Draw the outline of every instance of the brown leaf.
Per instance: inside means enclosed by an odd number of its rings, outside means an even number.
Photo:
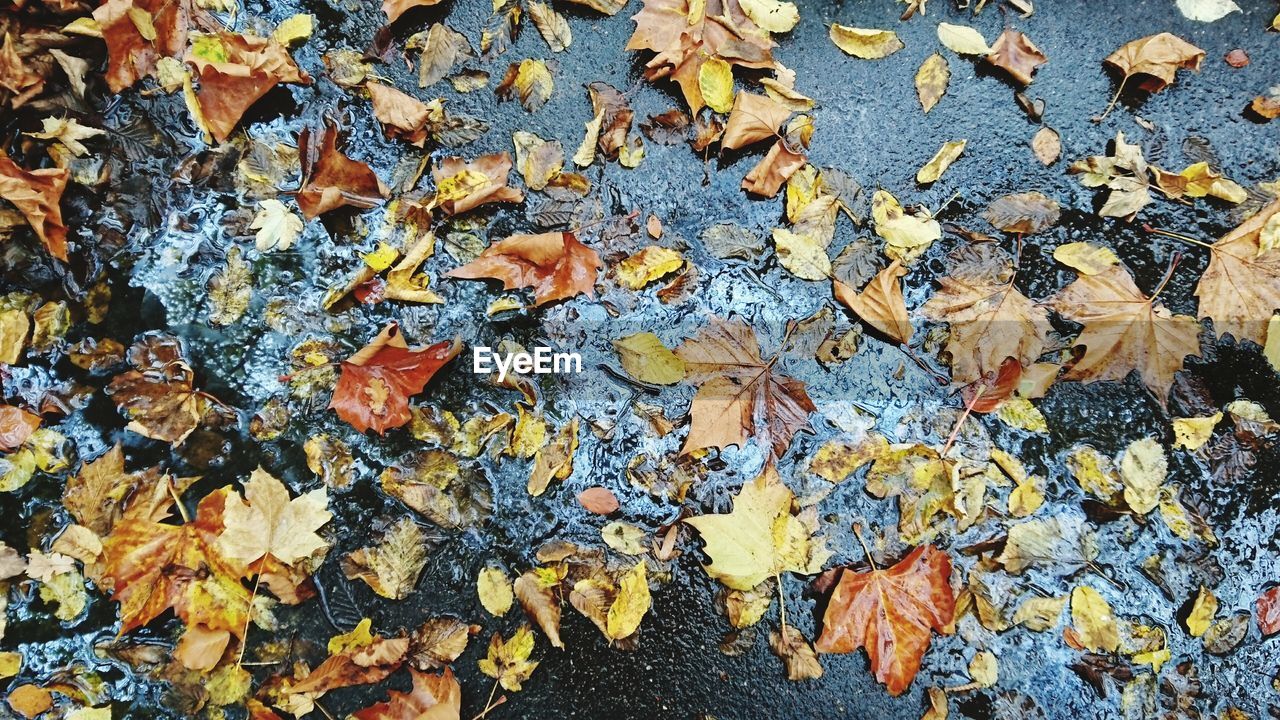
[[[768,198],[776,196],[782,185],[807,162],[807,157],[802,153],[792,152],[784,140],[779,139],[771,148],[764,158],[745,176],[742,182],[742,188],[748,192]]]
[[[836,298],[865,322],[888,337],[900,343],[909,343],[913,331],[899,280],[909,271],[896,260],[873,278],[864,290],[860,292],[838,280],[833,280],[833,292]]]
[[[745,92],[738,92],[721,141],[721,147],[727,150],[737,149],[767,139],[776,137],[779,130],[792,113],[789,109],[768,96]]]
[[[455,618],[450,617],[430,618],[411,634],[408,655],[410,663],[416,668],[423,671],[445,668],[459,657],[465,649],[470,638],[481,630],[479,625],[469,625]]]
[[[1032,75],[1038,67],[1048,61],[1047,57],[1034,45],[1026,35],[1018,31],[1006,28],[992,46],[992,52],[984,59],[989,63],[1003,70],[1020,85],[1027,86],[1032,82]]]
[[[608,515],[619,510],[619,501],[613,493],[605,487],[593,486],[582,491],[577,496],[579,503],[589,512],[601,515]]]
[[[1250,64],[1250,58],[1246,51],[1240,48],[1236,48],[1227,53],[1224,59],[1226,63],[1232,67],[1237,69],[1245,67]]]
[[[83,464],[78,473],[67,480],[62,499],[63,505],[79,523],[100,536],[105,536],[122,517],[139,517],[159,522],[166,517],[173,501],[168,486],[170,481],[154,468],[139,472],[126,472],[122,447],[118,443],[109,451],[91,462]]]
[[[1271,588],[1260,595],[1256,602],[1257,621],[1259,629],[1265,637],[1280,632],[1280,586]]]
[[[1248,339],[1263,346],[1267,341],[1267,326],[1275,310],[1280,307],[1280,248],[1262,249],[1261,238],[1264,228],[1276,226],[1275,232],[1280,236],[1280,199],[1272,202],[1213,244],[1209,265],[1202,275],[1195,291],[1199,301],[1198,318],[1212,318],[1218,336],[1230,333],[1238,339]]]
[[[512,165],[510,155],[504,152],[480,156],[470,163],[455,156],[446,159],[431,171],[437,186],[437,205],[449,215],[461,213],[490,202],[522,202],[523,194],[518,190],[507,186],[508,178]]]
[[[222,142],[228,138],[245,112],[256,102],[279,83],[311,84],[311,77],[296,65],[285,47],[272,39],[227,32],[203,36],[200,53],[194,47],[187,52],[185,61],[193,66],[200,81],[196,96],[205,125],[217,141]],[[215,43],[217,48],[218,61],[208,59],[213,52],[208,46]]]
[[[691,406],[692,424],[680,454],[708,447],[743,446],[748,436],[757,435],[772,457],[782,457],[796,433],[808,425],[808,415],[816,409],[805,390],[804,383],[775,372],[774,363],[762,360],[754,331],[742,322],[715,319],[695,337],[685,341],[675,352],[685,364],[687,380],[700,386]]]
[[[590,298],[594,298],[594,286],[598,271],[604,265],[595,251],[578,241],[572,233],[546,233],[535,235],[515,235],[491,245],[475,260],[446,274],[447,277],[467,279],[495,279],[503,282],[504,289],[529,287],[533,289],[536,306],[584,293]]]
[[[449,667],[440,675],[421,672],[411,668],[412,688],[410,692],[389,691],[389,700],[355,712],[352,716],[358,720],[456,720],[460,719],[461,697],[461,688]]]
[[[395,88],[371,81],[366,86],[371,98],[374,114],[383,127],[385,134],[390,138],[399,138],[419,147],[423,147],[429,135],[426,126],[430,119],[431,109],[427,104]]]
[[[1138,87],[1148,92],[1157,92],[1173,82],[1177,69],[1198,70],[1206,52],[1168,32],[1164,32],[1132,41],[1119,48],[1104,60],[1105,65],[1118,71],[1122,76],[1122,84],[1136,76],[1138,80]]]
[[[146,437],[179,445],[197,428],[211,407],[212,397],[194,389],[194,372],[184,358],[178,339],[168,335],[148,335],[130,348],[128,358],[134,369],[116,376],[106,387],[106,393],[115,401],[117,408],[130,419],[128,429]]]
[[[1050,301],[1050,306],[1067,319],[1083,324],[1084,328],[1074,344],[1086,346],[1086,353],[1066,372],[1065,379],[1089,383],[1099,381],[1122,381],[1132,370],[1138,370],[1144,383],[1163,405],[1176,372],[1181,369],[1186,356],[1199,354],[1199,323],[1189,316],[1175,315],[1138,289],[1128,271],[1118,264],[1093,275],[1082,275]]]
[[[955,600],[950,581],[952,566],[949,556],[931,545],[918,547],[890,569],[857,573],[847,569],[842,572],[833,592],[823,619],[823,630],[815,645],[819,653],[847,653],[865,647],[876,678],[885,685],[890,695],[901,695],[910,685],[930,644],[931,630],[949,635],[954,620]]]
[[[20,41],[13,32],[6,32],[3,44],[0,47],[0,103],[6,103],[15,110],[42,93],[46,83],[46,73],[30,66],[19,51]]]
[[[650,82],[669,77],[678,84],[691,112],[695,114],[705,106],[699,80],[699,73],[703,64],[713,57],[741,67],[752,68],[770,68],[775,65],[770,51],[774,45],[767,32],[760,29],[746,14],[736,0],[711,0],[695,9],[687,0],[644,0],[644,8],[632,18],[637,26],[626,46],[626,51],[651,50],[657,54],[646,63],[644,75]]]
[[[327,123],[317,145],[314,131],[309,128],[303,130],[299,137],[299,154],[302,164],[303,181],[296,197],[299,208],[307,219],[313,219],[324,213],[345,206],[367,209],[379,204],[390,192],[368,165],[351,159],[337,149],[338,131],[337,126]]]
[[[1006,358],[1015,358],[1021,365],[1029,366],[1044,352],[1051,326],[1047,312],[1014,287],[1015,269],[1002,252],[992,262],[989,258],[990,252],[971,245],[958,252],[960,261],[950,275],[939,280],[940,288],[921,308],[921,314],[936,322],[948,322],[951,333],[945,348],[950,357],[954,383],[968,384],[1000,369]]]
[[[1059,133],[1051,127],[1042,126],[1033,137],[1031,145],[1036,158],[1045,166],[1051,165],[1058,160],[1061,154],[1061,139]]]
[[[513,585],[514,592],[521,606],[529,617],[536,622],[551,643],[553,647],[564,648],[559,633],[561,614],[560,603],[552,589],[543,585],[535,572],[526,572],[516,579]]]
[[[408,398],[420,392],[440,368],[460,352],[461,344],[457,340],[445,341],[423,348],[409,348],[397,324],[392,323],[387,325],[371,343],[341,364],[341,372],[329,406],[344,420],[362,433],[372,429],[382,435],[386,429],[403,426],[412,418],[408,405]]]
[[[410,641],[406,638],[385,639],[375,634],[370,642],[345,649],[332,655],[303,678],[288,684],[286,692],[290,694],[305,693],[320,695],[334,689],[378,682],[387,677],[401,666],[408,651]]]
[[[61,198],[70,175],[69,169],[61,168],[50,168],[27,171],[19,166],[6,156],[0,155],[0,197],[14,205],[25,217],[50,254],[54,257],[65,262],[67,258],[67,228],[63,223],[60,206]]]
[[[984,217],[996,228],[1004,232],[1026,235],[1037,233],[1056,225],[1060,216],[1060,207],[1057,202],[1038,192],[1028,192],[1003,196],[992,202],[984,213]]]
[[[111,92],[118,93],[135,84],[139,79],[153,74],[158,60],[163,57],[176,57],[187,48],[191,8],[189,0],[108,0],[93,10],[93,17],[100,29],[108,51],[108,64],[105,78]],[[134,17],[138,12],[144,13],[154,31],[154,38],[145,37]]]

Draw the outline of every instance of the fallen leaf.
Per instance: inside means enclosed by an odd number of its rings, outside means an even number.
[[[872,197],[872,213],[876,234],[886,241],[885,253],[890,259],[909,264],[926,251],[942,235],[940,224],[926,212],[920,211],[908,213],[893,195],[883,190],[877,190]]]
[[[1219,336],[1229,333],[1240,339],[1246,339],[1262,345],[1268,340],[1267,326],[1274,311],[1280,304],[1280,251],[1264,247],[1261,240],[1270,227],[1273,234],[1280,231],[1280,199],[1272,202],[1213,244],[1208,267],[1201,276],[1194,292],[1199,300],[1198,318],[1212,318],[1215,330]]]
[[[382,0],[382,10],[386,15],[388,19],[388,24],[394,23],[406,12],[414,8],[423,7],[430,7],[438,4],[442,0]]]
[[[813,680],[822,677],[823,670],[813,646],[796,628],[789,628],[785,635],[771,630],[769,637],[769,645],[772,652],[783,661],[787,674],[787,678],[792,681]]]
[[[791,115],[791,110],[768,96],[742,91],[737,93],[723,134],[720,141],[723,149],[730,150],[739,149],[763,140],[777,137],[782,126]]]
[[[541,108],[549,99],[554,89],[554,80],[545,62],[541,60],[526,59],[518,63],[511,63],[501,83],[494,89],[499,99],[508,100],[518,96],[525,111],[534,112]]]
[[[1200,637],[1204,635],[1214,620],[1219,604],[1218,600],[1210,590],[1202,585],[1199,589],[1186,621],[1186,625],[1189,633],[1192,637]]]
[[[391,322],[368,345],[341,363],[339,378],[329,405],[340,417],[362,433],[372,429],[382,435],[388,429],[404,425],[412,419],[407,399],[422,391],[435,373],[461,351],[461,344],[457,341],[445,341],[423,348],[409,348],[397,324]]]
[[[508,178],[512,165],[510,156],[505,152],[480,156],[471,162],[455,157],[447,158],[431,171],[437,186],[436,204],[446,213],[452,215],[466,212],[483,204],[494,202],[521,202],[524,197],[520,191],[507,186]]]
[[[846,54],[863,59],[879,59],[884,58],[906,47],[893,31],[887,30],[856,28],[833,23],[830,27],[830,37],[833,43]]]
[[[74,118],[62,118],[46,117],[41,120],[42,126],[42,131],[38,133],[27,132],[23,134],[40,139],[53,139],[57,141],[75,156],[80,157],[87,155],[89,151],[81,141],[104,135],[105,131],[101,129],[83,126]]]
[[[963,152],[967,144],[967,140],[947,141],[935,154],[916,174],[916,182],[922,185],[932,184],[937,181],[946,170]]]
[[[714,319],[697,336],[685,341],[674,353],[684,362],[687,380],[700,386],[691,405],[692,424],[679,454],[684,455],[705,447],[725,448],[731,445],[743,446],[749,436],[756,436],[775,458],[784,455],[795,434],[808,424],[808,417],[815,407],[807,394],[803,383],[775,372],[774,363],[762,359],[754,332],[742,322]]]
[[[617,511],[620,506],[617,498],[609,489],[599,486],[594,486],[584,490],[577,495],[577,499],[580,505],[589,512],[600,515],[608,515]]]
[[[199,88],[195,93],[201,124],[219,142],[224,142],[231,134],[246,111],[279,83],[310,85],[312,78],[295,63],[284,46],[272,39],[230,32],[222,32],[215,34],[198,36],[184,58],[185,62],[192,65],[199,80]]]
[[[1124,499],[1131,509],[1140,514],[1145,514],[1156,508],[1159,502],[1159,492],[1167,474],[1167,459],[1162,446],[1153,438],[1143,438],[1130,444],[1125,450],[1121,461],[1120,474],[1124,487]]]
[[[1280,586],[1276,586],[1262,593],[1256,601],[1257,620],[1259,629],[1264,636],[1270,636],[1280,631]]]
[[[1177,0],[1177,7],[1182,14],[1189,19],[1202,22],[1214,22],[1233,12],[1241,12],[1240,7],[1232,0]]]
[[[1071,608],[1072,624],[1082,646],[1092,652],[1114,652],[1119,648],[1120,640],[1117,620],[1109,603],[1093,588],[1082,585],[1075,588],[1071,595]]]
[[[686,262],[680,252],[658,246],[648,246],[621,261],[616,267],[616,274],[621,285],[633,290],[639,290],[684,266]]]
[[[731,64],[717,57],[709,57],[701,65],[698,72],[698,80],[699,90],[705,103],[715,111],[721,113],[728,113],[732,108],[734,101],[734,82]]]
[[[289,249],[304,230],[304,222],[277,199],[270,198],[258,202],[259,208],[249,228],[257,231],[255,238],[255,246],[261,253],[276,250],[284,251]]]
[[[1053,252],[1054,259],[1084,275],[1096,275],[1104,272],[1114,266],[1119,264],[1119,259],[1110,248],[1095,245],[1085,242],[1073,242],[1057,247]]]
[[[315,532],[333,517],[327,509],[327,496],[325,490],[321,488],[291,499],[287,488],[277,479],[260,467],[254,470],[244,485],[244,499],[234,492],[229,495],[224,511],[224,529],[219,538],[219,550],[225,555],[247,566],[269,557],[287,565],[293,565],[330,545]]]
[[[351,159],[337,149],[338,129],[327,122],[317,144],[314,130],[307,128],[300,133],[298,143],[303,180],[296,196],[299,208],[308,220],[343,206],[365,209],[377,206],[390,192],[368,165]]]
[[[1163,406],[1176,372],[1182,368],[1185,357],[1199,355],[1199,323],[1189,316],[1175,315],[1153,298],[1148,298],[1136,286],[1131,275],[1122,266],[1114,266],[1095,275],[1083,275],[1050,300],[1050,306],[1065,318],[1085,325],[1074,344],[1086,346],[1086,352],[1067,372],[1064,378],[1089,383],[1100,381],[1122,381],[1132,370],[1137,370],[1146,386]]]
[[[183,356],[183,350],[177,338],[167,335],[152,334],[145,337],[129,348],[128,359],[133,369],[115,376],[105,389],[129,420],[128,429],[151,439],[166,441],[175,446],[180,445],[199,426],[215,399],[194,389],[194,372]]]
[[[539,663],[529,659],[535,644],[535,638],[529,626],[525,623],[505,642],[497,632],[491,639],[486,658],[479,660],[479,668],[484,674],[497,680],[504,689],[514,692],[521,690],[523,682],[527,681]]]
[[[0,452],[11,452],[23,444],[39,426],[41,422],[41,417],[16,406],[0,405]]]
[[[586,293],[589,298],[594,298],[594,286],[598,269],[604,265],[595,251],[578,241],[573,233],[556,233],[533,235],[515,235],[491,245],[475,261],[446,273],[447,277],[467,279],[494,279],[502,281],[504,289],[528,287],[533,289],[536,306]]]
[[[50,168],[28,171],[19,166],[7,156],[0,156],[0,197],[12,204],[23,214],[51,256],[67,262],[67,228],[63,222],[60,205],[62,196],[71,172],[64,168]]]
[[[107,47],[108,61],[105,78],[111,93],[118,93],[136,83],[139,79],[154,74],[159,58],[178,56],[188,45],[188,33],[191,9],[189,3],[174,3],[163,0],[109,0],[96,7],[92,16]],[[136,19],[145,17],[144,26],[150,26],[145,34]]]
[[[1106,202],[1098,212],[1099,216],[1131,219],[1139,210],[1153,201],[1149,190],[1148,165],[1139,146],[1126,142],[1123,132],[1118,132],[1114,144],[1113,156],[1093,156],[1072,164],[1067,171],[1072,174],[1081,174],[1081,182],[1088,187],[1104,186],[1110,189]]]
[[[516,158],[515,164],[529,189],[537,191],[543,190],[562,172],[564,164],[564,150],[558,141],[548,142],[532,133],[521,131],[517,131],[512,135]]]
[[[923,110],[926,114],[933,109],[945,94],[949,83],[950,75],[949,65],[944,57],[938,53],[933,53],[920,66],[915,76],[915,83],[918,98]]]
[[[1197,450],[1206,444],[1212,436],[1215,428],[1224,416],[1220,411],[1210,416],[1183,418],[1172,418],[1172,425],[1175,439],[1174,447],[1181,448],[1191,451]]]
[[[1035,46],[1025,34],[1007,27],[995,42],[990,53],[985,58],[986,62],[1005,71],[1016,83],[1024,87],[1032,82],[1032,75],[1038,67],[1048,61],[1047,57]]]
[[[742,188],[750,193],[769,198],[775,197],[783,184],[796,172],[807,163],[807,157],[802,153],[793,151],[783,139],[779,139],[770,149],[764,158],[759,161],[742,180]]]
[[[1121,88],[1132,78],[1137,78],[1139,88],[1148,92],[1157,92],[1173,82],[1178,69],[1198,70],[1206,52],[1167,32],[1163,32],[1126,43],[1106,58],[1103,64],[1121,73]]]
[[[799,21],[799,13],[795,4],[791,2],[784,2],[780,0],[739,0],[739,4],[748,18],[763,30],[772,33],[785,33],[791,31]]]
[[[896,342],[906,344],[910,342],[913,330],[902,292],[900,279],[909,272],[896,260],[873,278],[860,293],[838,280],[833,280],[833,292],[837,300],[844,304],[866,323]]]
[[[1061,141],[1059,133],[1051,127],[1042,126],[1033,137],[1031,145],[1036,158],[1046,167],[1051,165],[1057,161],[1061,154]]]
[[[378,595],[393,600],[403,600],[411,594],[427,561],[426,536],[422,529],[410,518],[406,517],[397,521],[387,529],[377,544],[357,549],[342,558],[341,567],[344,575],[349,579],[361,579]]]
[[[684,379],[686,373],[684,363],[678,356],[665,346],[657,336],[648,332],[641,332],[612,341],[624,370],[632,377],[642,382],[664,385],[674,384]]]
[[[553,480],[562,480],[567,478],[573,473],[573,458],[578,446],[579,420],[575,415],[571,420],[563,425],[549,443],[536,452],[527,487],[527,491],[533,496],[540,496]]]
[[[528,13],[538,31],[553,52],[561,52],[567,49],[572,42],[572,34],[571,29],[565,16],[555,10],[547,3],[540,2],[536,0],[531,0],[525,5]]]
[[[410,667],[412,687],[409,692],[390,691],[388,700],[355,712],[352,716],[357,720],[459,720],[461,709],[461,688],[450,668],[446,667],[441,675],[420,672]]]
[[[888,570],[874,569],[860,573],[846,569],[840,575],[825,612],[822,632],[815,645],[819,653],[847,653],[865,647],[874,674],[892,696],[901,695],[910,685],[930,644],[931,630],[949,635],[954,621],[955,599],[950,583],[952,567],[949,556],[931,545],[918,547]]]
[[[980,32],[972,27],[941,22],[937,28],[937,35],[940,42],[949,49],[961,55],[970,55],[985,56],[992,52],[992,48],[987,43]]]
[[[512,584],[502,569],[495,567],[486,567],[481,570],[477,578],[477,593],[482,606],[490,613],[496,616],[504,616],[510,609],[514,600]]]

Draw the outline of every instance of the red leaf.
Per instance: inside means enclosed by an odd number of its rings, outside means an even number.
[[[402,426],[411,419],[408,402],[409,397],[422,391],[426,384],[441,367],[459,353],[461,346],[457,340],[441,342],[425,348],[409,349],[396,323],[387,325],[370,344],[341,364],[341,373],[329,407],[335,410],[340,417],[361,432],[373,429],[382,435],[386,429]]]
[[[474,261],[447,273],[448,277],[467,279],[494,279],[503,281],[504,289],[528,287],[534,290],[535,306],[585,293],[589,298],[594,298],[593,291],[598,269],[604,267],[597,253],[577,240],[573,233],[546,233],[535,235],[515,235],[490,246]]]
[[[40,423],[40,417],[15,406],[0,405],[0,451],[9,452],[19,447],[38,427]]]
[[[1257,599],[1257,619],[1259,628],[1264,636],[1270,635],[1280,631],[1280,585],[1266,591]]]
[[[966,407],[977,413],[989,413],[999,408],[1013,393],[1019,386],[1023,368],[1018,359],[1011,357],[1004,359],[997,372],[987,374],[976,382],[965,387],[962,392]]]
[[[898,696],[908,688],[917,673],[931,639],[931,629],[946,634],[951,632],[954,619],[955,601],[950,579],[952,567],[950,557],[930,544],[917,548],[891,568],[861,573],[843,572],[834,590],[824,617],[822,633],[815,648],[822,653],[848,653],[865,646],[876,678],[885,684],[890,695]]]
[[[584,508],[590,512],[601,515],[607,515],[619,510],[619,502],[614,494],[605,487],[596,486],[587,489],[578,494],[577,499]]]
[[[371,208],[380,203],[390,192],[367,164],[353,160],[337,150],[338,128],[327,123],[317,147],[313,131],[305,128],[299,137],[299,154],[301,159],[304,179],[296,197],[299,208],[308,219],[347,205],[363,209]]]

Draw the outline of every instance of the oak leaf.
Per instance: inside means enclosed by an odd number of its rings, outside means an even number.
[[[367,209],[379,204],[388,194],[388,189],[367,164],[351,159],[337,149],[338,131],[337,126],[327,123],[317,142],[316,131],[309,128],[303,130],[299,137],[299,156],[301,160],[303,180],[296,197],[299,208],[307,219],[313,219],[322,214],[343,206]]]
[[[775,372],[773,362],[762,359],[754,331],[742,322],[715,319],[695,337],[685,341],[675,353],[684,362],[687,380],[700,386],[691,405],[692,424],[680,454],[684,455],[705,447],[742,446],[749,436],[757,436],[773,458],[781,457],[785,453],[795,434],[808,425],[808,415],[816,409],[806,392],[804,383]]]
[[[913,330],[902,292],[900,279],[909,271],[896,260],[873,278],[860,293],[837,279],[833,281],[833,292],[836,298],[870,326],[899,343],[909,344]]]
[[[1136,76],[1138,87],[1148,92],[1157,92],[1173,82],[1177,69],[1199,70],[1205,51],[1167,32],[1163,32],[1126,43],[1106,58],[1103,64],[1118,71],[1122,76],[1122,85]]]
[[[823,630],[815,645],[819,653],[849,653],[861,647],[866,648],[874,674],[886,687],[890,695],[897,696],[906,691],[917,673],[930,643],[931,631],[948,634],[953,630],[955,599],[950,582],[952,566],[949,556],[931,545],[922,545],[889,569],[857,573],[847,569],[842,572],[830,599],[823,621]]]
[[[1051,327],[1047,311],[1020,292],[1014,284],[1016,272],[1008,258],[998,251],[992,252],[982,245],[970,245],[957,252],[960,261],[950,275],[939,279],[940,288],[920,309],[923,316],[936,322],[947,322],[950,326],[950,335],[945,350],[950,355],[954,383],[968,384],[1000,369],[1006,358],[1015,358],[1022,366],[1029,366],[1044,352]]]
[[[985,60],[992,65],[1003,70],[1020,85],[1027,86],[1032,82],[1032,75],[1038,67],[1049,60],[1031,41],[1026,35],[1008,27],[997,39],[993,45],[990,54],[986,55]]]
[[[11,203],[22,213],[51,256],[65,262],[67,258],[67,228],[63,222],[60,205],[61,199],[71,172],[64,168],[47,168],[28,171],[19,166],[7,156],[0,155],[0,197]]]
[[[459,341],[443,341],[427,347],[409,348],[397,324],[391,323],[386,326],[371,343],[341,363],[341,371],[329,407],[361,433],[372,429],[382,435],[389,428],[400,427],[412,419],[408,404],[408,398],[422,391],[435,373],[461,351]]]
[[[440,675],[422,672],[410,668],[412,687],[409,692],[390,691],[388,700],[355,712],[352,716],[358,720],[456,720],[460,719],[461,697],[461,688],[451,669],[446,667]]]
[[[1280,200],[1275,200],[1212,245],[1209,265],[1202,275],[1195,291],[1199,301],[1198,318],[1211,318],[1218,335],[1230,333],[1239,339],[1247,339],[1262,345],[1266,343],[1268,324],[1273,313],[1280,308],[1280,248],[1266,248],[1261,241],[1267,228],[1280,229]]]
[[[1117,265],[1095,275],[1082,275],[1050,301],[1051,307],[1064,317],[1085,326],[1074,344],[1086,346],[1085,354],[1066,372],[1065,379],[1089,383],[1099,381],[1121,381],[1132,371],[1137,370],[1147,388],[1164,404],[1176,372],[1181,369],[1186,356],[1199,354],[1199,325],[1193,317],[1173,314],[1153,297],[1149,298],[1140,291],[1127,270]]]
[[[815,528],[790,512],[794,495],[781,480],[773,466],[769,465],[757,478],[745,484],[734,500],[732,512],[697,516],[684,520],[699,532],[705,543],[705,552],[712,560],[705,568],[709,574],[731,589],[746,591],[783,572],[813,574],[820,571],[829,554],[823,542],[811,537]]]
[[[502,281],[504,289],[527,287],[533,289],[535,307],[584,293],[590,298],[594,298],[594,288],[597,272],[603,265],[597,253],[576,239],[573,233],[554,232],[534,235],[515,235],[491,245],[476,260],[446,273],[447,277],[466,279],[494,279]]]
[[[447,158],[431,171],[437,186],[436,204],[449,215],[461,213],[490,202],[522,202],[523,194],[517,189],[508,187],[507,183],[512,164],[509,153],[504,152],[480,156],[470,163],[458,157]]]
[[[187,52],[185,61],[194,67],[200,83],[195,95],[203,123],[219,143],[228,138],[246,111],[279,83],[311,84],[311,77],[298,67],[284,46],[272,39],[230,32],[199,36]]]

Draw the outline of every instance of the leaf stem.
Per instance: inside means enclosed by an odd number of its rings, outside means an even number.
[[[981,385],[978,390],[971,399],[967,402],[963,413],[956,423],[943,448],[940,453],[940,457],[945,458],[952,447],[962,426],[972,412],[978,401],[987,389],[987,385]]]
[[[1111,111],[1114,108],[1118,101],[1130,76],[1126,75],[1121,81],[1116,92],[1108,105],[1102,114],[1092,119],[1094,123],[1100,123]]]
[[[878,571],[878,567],[867,545],[861,535],[861,527],[859,523],[854,523],[853,528],[855,535],[863,549],[869,563],[873,571]]]
[[[782,575],[779,573],[774,575],[777,582],[780,605],[781,634],[784,644],[790,645],[788,637],[788,628],[786,618],[786,603]]]
[[[1144,224],[1142,227],[1146,232],[1179,240],[1184,242],[1211,250],[1215,249],[1213,245],[1187,235],[1157,228]]]
[[[241,638],[241,645],[237,661],[237,666],[242,666],[245,652],[247,648],[247,639],[252,620],[253,604],[260,585],[262,568],[260,566],[259,571],[256,575],[254,584],[251,595],[248,601],[245,623]]]
[[[164,481],[168,492],[172,498],[185,525],[190,522],[190,518],[186,509],[172,484],[170,476],[166,475]]]
[[[483,710],[471,719],[474,720],[480,720],[495,708],[506,702],[507,697],[504,695],[498,698],[495,703],[494,697],[499,684],[497,679],[495,679],[487,701]]]
[[[1148,303],[1154,303],[1158,295],[1165,289],[1182,257],[1181,252],[1175,252],[1171,259],[1169,266],[1166,271],[1164,276],[1150,297]]]

